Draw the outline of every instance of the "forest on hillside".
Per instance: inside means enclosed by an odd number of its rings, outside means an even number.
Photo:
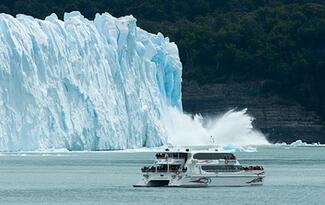
[[[14,15],[21,13],[43,19],[52,13],[56,13],[62,19],[64,12],[79,10],[86,18],[93,19],[96,13],[108,12],[117,17],[131,14],[138,19],[138,25],[146,30],[156,33],[161,32],[177,43],[183,65],[183,80],[187,82],[194,81],[201,84],[254,81],[263,82],[264,95],[277,95],[300,103],[309,109],[315,111],[325,119],[325,0],[167,0],[46,0],[0,0],[0,13],[8,13]]]

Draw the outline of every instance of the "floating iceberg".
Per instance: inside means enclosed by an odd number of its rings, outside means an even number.
[[[321,147],[325,146],[324,144],[320,144],[319,142],[317,143],[312,143],[310,144],[306,142],[304,142],[301,140],[296,140],[296,141],[289,144],[285,143],[285,142],[273,144],[277,146],[282,146],[297,147]]]
[[[182,67],[178,54],[177,46],[159,33],[155,35],[147,32],[136,26],[136,19],[131,16],[116,18],[107,13],[101,15],[97,14],[93,21],[86,19],[78,12],[64,14],[64,21],[59,20],[54,13],[43,21],[22,14],[15,17],[0,13],[0,151],[21,151],[55,149],[66,148],[70,150],[105,150],[160,146],[167,142],[165,129],[160,121],[164,114],[167,107],[174,107],[181,111],[181,79]]]
[[[291,144],[288,145],[294,147],[309,146],[325,146],[323,145],[318,142],[319,143],[314,143],[310,144],[302,141],[303,140],[296,140],[296,141],[291,143]]]

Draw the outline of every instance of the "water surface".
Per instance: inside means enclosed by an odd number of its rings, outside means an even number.
[[[239,159],[243,164],[261,164],[265,167],[267,176],[264,186],[255,187],[189,188],[133,188],[132,185],[138,181],[140,174],[140,168],[145,164],[151,164],[154,154],[149,152],[139,153],[111,152],[83,152],[61,153],[0,153],[0,204],[76,204],[80,205],[93,204],[200,204],[213,204],[323,204],[325,200],[325,147],[284,147],[274,146],[272,147],[258,147],[258,152],[249,153],[245,152],[236,153]]]

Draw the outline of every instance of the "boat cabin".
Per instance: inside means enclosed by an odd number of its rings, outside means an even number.
[[[235,172],[244,171],[259,170],[263,170],[263,167],[256,166],[252,167],[245,167],[239,164],[234,154],[229,152],[208,151],[202,152],[197,151],[191,152],[188,151],[184,152],[176,152],[167,151],[163,152],[159,152],[155,154],[156,159],[154,164],[150,166],[145,166],[141,169],[142,172],[159,173],[165,172],[176,173],[185,172],[189,169],[190,173],[202,174],[202,173],[225,172]]]
[[[176,172],[185,171],[184,166],[186,164],[188,157],[189,153],[187,152],[172,152],[166,151],[164,152],[159,152],[155,154],[156,159],[155,164],[151,166],[146,166],[142,168],[142,172]]]

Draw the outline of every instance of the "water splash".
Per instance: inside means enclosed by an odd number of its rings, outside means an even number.
[[[169,108],[168,113],[163,120],[166,130],[168,138],[168,142],[173,145],[186,146],[199,146],[210,145],[213,143],[210,136],[211,136],[215,144],[222,145],[237,145],[241,146],[250,145],[264,145],[269,144],[264,135],[260,132],[254,129],[252,123],[255,119],[247,113],[247,108],[239,111],[231,110],[219,116],[203,118],[200,114],[193,115],[185,114],[173,108]]]

